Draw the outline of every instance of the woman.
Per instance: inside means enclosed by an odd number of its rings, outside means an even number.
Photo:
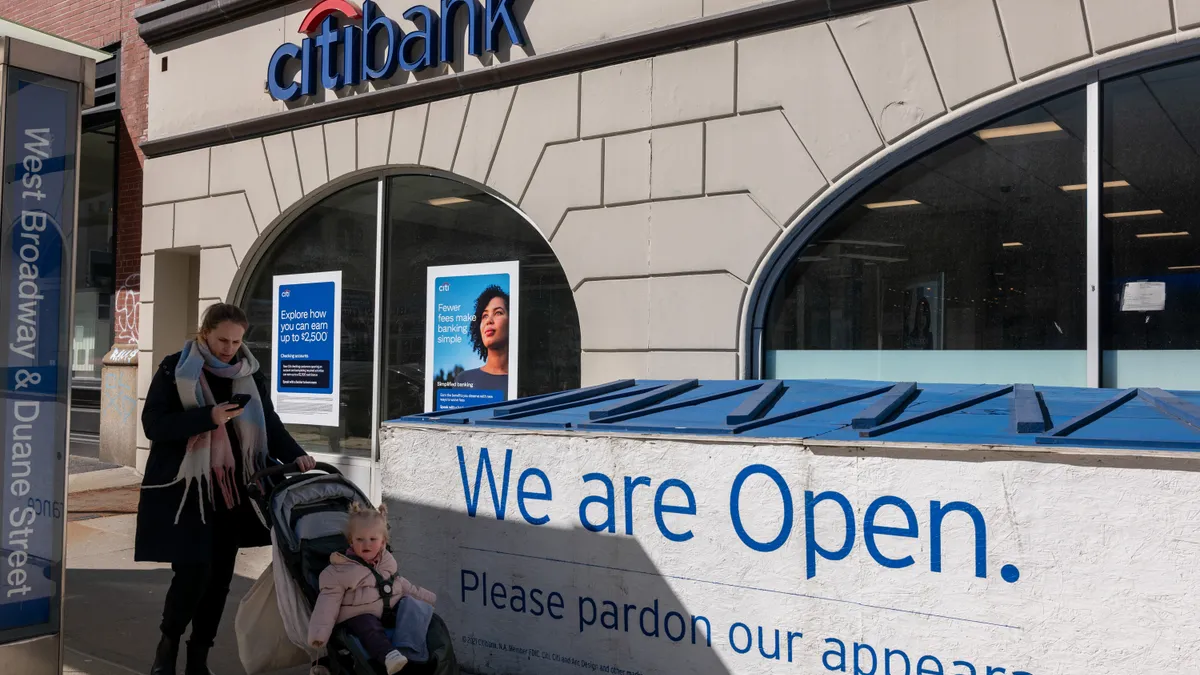
[[[507,392],[508,388],[509,339],[508,310],[509,296],[499,286],[491,285],[486,288],[476,300],[474,317],[470,329],[470,337],[473,349],[485,362],[482,367],[462,372],[455,377],[455,383],[470,384],[475,390],[493,390]]]
[[[206,310],[198,338],[185,344],[183,351],[165,358],[152,379],[141,420],[151,445],[138,509],[135,554],[136,561],[171,563],[174,575],[166,600],[152,675],[175,675],[180,638],[190,623],[192,630],[187,652],[185,675],[209,675],[206,658],[217,632],[233,573],[238,548],[270,545],[269,533],[252,509],[246,490],[250,475],[268,464],[268,455],[284,463],[295,461],[301,471],[311,470],[316,464],[290,436],[272,407],[267,384],[256,360],[241,341],[249,323],[240,307],[220,303]],[[229,401],[237,394],[250,396],[244,409]]]

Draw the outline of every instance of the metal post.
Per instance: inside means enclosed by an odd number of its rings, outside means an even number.
[[[1101,387],[1101,358],[1100,328],[1101,312],[1100,261],[1101,194],[1102,186],[1100,155],[1101,134],[1100,85],[1098,77],[1094,77],[1087,86],[1087,131],[1086,156],[1087,168],[1086,246],[1087,266],[1086,294],[1087,346],[1087,387]]]

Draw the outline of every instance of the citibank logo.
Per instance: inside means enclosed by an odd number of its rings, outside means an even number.
[[[486,5],[474,0],[442,0],[440,15],[429,7],[418,5],[410,8],[401,15],[419,28],[405,33],[397,23],[383,14],[374,1],[364,0],[360,8],[347,0],[320,0],[300,24],[300,33],[307,35],[299,45],[287,43],[276,49],[270,60],[267,79],[270,95],[277,100],[290,101],[317,93],[319,84],[323,89],[335,90],[373,80],[387,80],[399,71],[416,72],[454,60],[456,53],[454,28],[456,12],[465,9],[469,14],[468,53],[475,56],[498,51],[501,30],[513,45],[525,45],[523,27],[512,11],[513,0],[486,0]],[[384,49],[380,58],[376,48],[381,42]],[[294,69],[297,61],[299,66],[298,81]],[[340,16],[348,25],[339,25]]]

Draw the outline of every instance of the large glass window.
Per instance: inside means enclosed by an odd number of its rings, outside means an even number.
[[[1105,83],[1102,90],[1102,150],[1104,187],[1101,200],[1104,284],[1103,307],[1103,379],[1105,386],[1147,386],[1194,389],[1200,386],[1200,229],[1193,217],[1200,212],[1200,88],[1200,62],[1192,61],[1168,66]]]
[[[245,340],[263,365],[272,362],[272,293],[274,276],[339,270],[343,273],[341,419],[340,428],[292,425],[288,429],[308,451],[370,457],[376,366],[382,377],[380,420],[424,411],[427,269],[431,266],[518,261],[520,286],[518,394],[523,396],[579,387],[580,343],[578,316],[565,274],[541,233],[510,206],[479,190],[454,180],[430,175],[400,175],[383,179],[385,193],[382,299],[375,294],[380,181],[375,179],[345,188],[310,207],[281,233],[255,267],[242,300],[252,324]],[[375,316],[380,307],[383,313],[382,354],[375,354]]]
[[[1087,385],[1086,244],[1086,94],[1078,90],[1006,117],[902,166],[841,210],[792,260],[770,300],[765,335],[767,378],[829,378]]]
[[[580,349],[579,322],[570,286],[551,248],[535,227],[498,199],[464,184],[435,176],[405,175],[388,179],[386,309],[387,367],[385,377],[385,420],[424,411],[424,391],[426,338],[427,267],[434,266],[513,261],[520,262],[519,369],[518,395],[524,396],[579,387]]]
[[[341,426],[337,428],[289,425],[289,431],[308,452],[337,453],[369,457],[371,452],[373,392],[375,281],[378,182],[373,180],[344,189],[311,207],[286,229],[255,268],[243,303],[252,324],[245,341],[262,364],[270,364],[272,356],[272,293],[274,276],[340,270],[342,274]]]

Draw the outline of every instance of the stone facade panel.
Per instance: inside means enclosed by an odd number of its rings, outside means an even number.
[[[644,379],[648,377],[648,361],[649,353],[644,351],[626,352],[594,352],[584,351],[581,355],[581,386],[585,387],[603,384],[622,379]]]
[[[470,96],[461,96],[456,98],[442,100],[430,104],[429,117],[426,127],[424,144],[421,154],[421,165],[452,171],[464,125]]]
[[[457,157],[454,164],[455,173],[481,183],[485,182],[494,157],[496,149],[508,115],[515,89],[511,88],[473,94],[470,103]]]
[[[1169,33],[1174,30],[1171,0],[1141,0],[1134,2],[1127,0],[1085,0],[1086,14],[1093,47],[1098,53]]]
[[[302,198],[304,193],[302,185],[294,140],[291,133],[282,133],[263,138],[270,171],[280,210],[285,210]]]
[[[357,125],[355,120],[349,119],[324,125],[324,132],[328,166],[328,176],[331,181],[357,170]]]
[[[210,150],[206,148],[146,160],[144,176],[143,201],[144,205],[150,205],[203,197],[209,195],[210,165]]]
[[[386,165],[388,161],[389,143],[393,126],[393,112],[387,112],[357,119],[356,141],[357,145],[357,168],[362,169]]]
[[[197,247],[204,248],[231,246],[236,259],[240,265],[257,236],[245,196],[240,193],[199,200],[183,202],[176,205],[176,232],[174,248]]]
[[[585,137],[638,130],[650,127],[652,122],[653,61],[647,59],[583,72],[582,77],[582,100],[581,135]]]
[[[549,239],[553,239],[568,209],[572,208],[596,206],[601,205],[601,184],[602,168],[601,153],[603,145],[600,138],[586,141],[549,146],[531,182],[527,195],[520,206]]]
[[[651,131],[604,138],[604,204],[611,205],[650,199],[651,189]]]
[[[649,346],[650,323],[649,316],[651,279],[642,279],[601,280],[584,282],[574,293],[580,321],[581,350],[646,350]]]
[[[579,124],[579,75],[569,75],[518,86],[508,122],[498,148],[488,185],[512,201],[519,203],[546,144],[578,138]]]
[[[652,123],[657,126],[679,123],[732,114],[735,109],[735,43],[727,42],[720,44],[654,57],[653,65]]]
[[[655,200],[697,196],[704,193],[704,124],[693,124],[652,130],[651,198]]]
[[[1017,78],[1025,78],[1080,59],[1090,55],[1091,50],[1080,0],[996,0]]]
[[[780,111],[774,111],[707,122],[707,189],[709,193],[748,191],[780,226],[787,225],[795,213],[819,193],[826,185],[824,178]]]
[[[388,163],[394,165],[414,165],[419,164],[426,131],[429,104],[425,104],[395,111],[388,159]]]
[[[760,259],[781,230],[749,195],[734,194],[693,199],[673,200],[651,204],[650,253],[650,272],[656,275],[708,271],[727,271],[745,282],[751,278]]]
[[[212,165],[211,192],[215,194],[228,193],[244,190],[249,201],[257,230],[262,232],[280,213],[265,150],[261,140],[254,139],[238,143],[214,147],[212,151]]]
[[[738,110],[744,112],[780,107],[826,177],[834,180],[883,146],[880,136],[827,25],[823,23],[746,39],[739,43]],[[807,64],[802,68],[796,68],[795,63]]]
[[[583,281],[591,278],[646,276],[650,271],[651,204],[644,203],[611,208],[570,211],[552,241],[553,248],[573,289]]]
[[[888,142],[893,142],[945,112],[945,107],[912,13],[908,7],[897,7],[839,19],[830,24],[834,35],[876,124]]]
[[[993,0],[928,0],[912,6],[943,95],[948,106],[952,108],[1012,83],[1014,78]]]
[[[141,243],[142,253],[151,253],[160,249],[168,249],[173,247],[175,204],[162,204],[155,206],[151,206],[143,208],[143,223]]]
[[[657,277],[650,280],[649,347],[655,350],[707,350],[736,349],[738,345],[739,317],[746,285],[731,275],[725,274]]]
[[[678,380],[683,379],[719,380],[738,379],[738,354],[733,352],[681,351],[653,351],[648,353],[648,379]]]
[[[297,130],[292,133],[296,151],[303,193],[307,195],[328,183],[329,179],[326,155],[324,129],[320,126],[316,126]]]

